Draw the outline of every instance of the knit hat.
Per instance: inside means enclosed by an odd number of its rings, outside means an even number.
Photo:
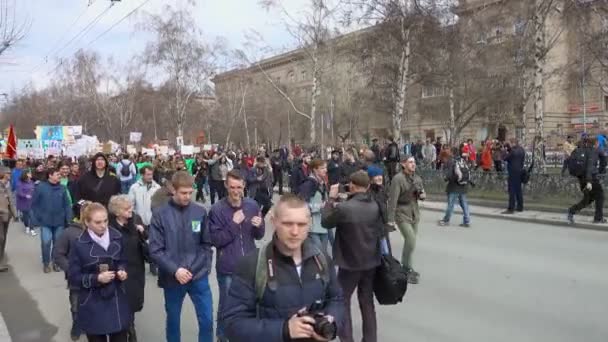
[[[383,174],[383,169],[379,167],[374,165],[370,165],[367,169],[368,176],[371,178],[378,176],[382,176]]]

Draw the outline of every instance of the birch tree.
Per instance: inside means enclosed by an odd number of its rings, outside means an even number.
[[[31,27],[31,22],[28,17],[19,11],[18,10],[16,0],[0,0],[0,56],[7,51],[15,46],[20,41],[25,38]]]

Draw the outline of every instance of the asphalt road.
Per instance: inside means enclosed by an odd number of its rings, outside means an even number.
[[[471,229],[437,227],[435,223],[441,214],[424,211],[415,258],[416,268],[421,274],[421,284],[410,287],[404,303],[396,306],[377,307],[379,326],[379,341],[386,342],[414,341],[419,342],[483,342],[492,341],[569,342],[573,341],[604,342],[608,340],[608,293],[608,273],[605,265],[608,258],[608,233],[498,220],[475,218]],[[8,251],[13,272],[0,274],[0,310],[14,342],[28,341],[61,342],[69,341],[70,314],[63,273],[42,274],[39,253],[39,238],[26,237],[17,223],[10,228]],[[135,317],[140,341],[164,341],[164,311],[162,294],[153,277],[148,276],[145,309]],[[187,298],[182,317],[183,342],[195,341],[197,328],[193,308]],[[402,243],[401,237],[393,233],[394,254],[400,255]],[[353,298],[356,336],[360,336],[357,303]],[[217,305],[217,288],[214,274],[210,276],[214,294],[214,304]]]

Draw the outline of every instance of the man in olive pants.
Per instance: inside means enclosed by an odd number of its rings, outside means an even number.
[[[422,180],[419,176],[415,174],[416,168],[416,162],[414,156],[403,156],[401,159],[401,164],[403,171],[396,175],[391,182],[389,190],[388,213],[388,224],[399,229],[404,239],[404,244],[401,263],[408,273],[408,282],[416,285],[419,281],[419,273],[414,270],[412,264],[412,255],[414,251],[416,243],[416,237],[418,230],[418,224],[420,220],[420,213],[418,201],[426,198]]]

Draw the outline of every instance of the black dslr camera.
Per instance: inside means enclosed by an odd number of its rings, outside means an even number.
[[[299,317],[303,317],[307,316],[312,318],[316,321],[313,326],[314,332],[321,337],[328,340],[334,340],[337,335],[337,326],[335,322],[330,322],[321,311],[324,309],[323,301],[317,299],[305,312],[298,314]]]

